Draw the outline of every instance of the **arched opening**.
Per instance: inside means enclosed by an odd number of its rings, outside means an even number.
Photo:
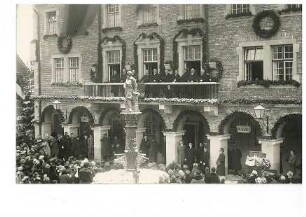
[[[63,135],[63,129],[62,124],[65,120],[62,111],[58,109],[53,109],[55,108],[51,105],[49,105],[43,110],[42,115],[42,124],[44,129],[43,130],[44,133],[50,135],[54,137],[58,135],[59,134]],[[44,136],[46,135],[41,135]]]
[[[279,119],[272,130],[272,136],[275,138],[283,138],[283,142],[280,148],[280,156],[281,160],[280,165],[280,173],[286,173],[291,170],[289,165],[287,161],[291,150],[295,152],[297,160],[296,167],[296,174],[301,175],[302,165],[302,114],[291,114],[283,117]]]
[[[69,123],[78,125],[77,135],[74,136],[82,137],[85,135],[92,135],[93,131],[92,133],[91,125],[94,123],[94,119],[92,115],[88,109],[84,107],[80,106],[73,109],[72,110],[69,117]]]
[[[125,133],[123,124],[119,110],[115,108],[111,108],[102,113],[100,118],[99,123],[104,126],[106,125],[110,126],[109,135],[108,133],[111,142],[112,142],[117,139],[124,148],[125,140]]]
[[[249,156],[251,151],[261,151],[261,146],[258,142],[258,138],[262,135],[260,124],[254,119],[254,117],[249,114],[242,112],[234,112],[228,116],[222,121],[219,129],[220,133],[225,134],[230,134],[230,138],[228,142],[228,170],[229,174],[238,172],[238,171],[246,169],[245,163],[246,161],[246,157]]]
[[[157,155],[156,157],[157,163],[165,163],[166,161],[166,145],[165,138],[163,134],[163,132],[165,129],[165,124],[163,119],[160,114],[156,111],[152,109],[147,109],[143,111],[142,110],[142,114],[138,122],[138,127],[144,127],[145,131],[144,135],[146,135],[149,139],[156,140],[157,144],[157,152],[156,150]]]
[[[174,123],[174,129],[177,131],[182,130],[186,131],[183,137],[184,144],[192,143],[194,147],[200,143],[202,142],[206,143],[207,141],[207,136],[206,136],[210,131],[208,123],[204,116],[199,112],[195,111],[188,110],[180,113],[176,119]]]

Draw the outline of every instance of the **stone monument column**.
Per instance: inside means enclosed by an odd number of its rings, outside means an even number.
[[[125,127],[126,136],[125,143],[125,150],[129,150],[129,147],[133,144],[131,144],[134,139],[136,143],[136,132],[137,128],[138,120],[141,114],[142,113],[138,111],[133,112],[129,112],[123,111],[121,114],[124,121]]]

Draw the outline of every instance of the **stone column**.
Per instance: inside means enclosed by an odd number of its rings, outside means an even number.
[[[73,133],[74,136],[78,136],[78,134],[79,124],[64,124],[63,126],[64,130],[64,134],[66,131],[70,137],[71,133]]]
[[[224,148],[225,160],[225,175],[227,175],[228,171],[228,139],[230,139],[230,135],[229,134],[226,134],[222,135],[207,135],[207,137],[210,141],[210,167],[214,167],[217,168],[216,162],[219,156],[219,152],[220,148]]]
[[[163,133],[166,138],[166,166],[174,161],[176,162],[177,160],[177,147],[179,143],[180,140],[182,140],[182,137],[185,133],[185,131],[181,131],[177,132],[163,132]]]
[[[137,128],[136,133],[136,139],[137,149],[139,150],[142,139],[143,139],[144,133],[146,129],[147,128]]]
[[[283,141],[283,138],[274,139],[270,138],[262,138],[264,139],[259,139],[259,144],[261,144],[261,151],[266,154],[266,158],[269,160],[270,160],[271,165],[270,169],[277,170],[279,173],[280,169],[280,145]]]
[[[122,111],[121,114],[123,118],[125,125],[126,136],[125,143],[125,150],[128,150],[130,145],[131,145],[131,141],[134,140],[136,141],[136,133],[139,116],[140,116],[141,112],[128,112]]]
[[[94,160],[99,161],[103,160],[102,159],[101,144],[101,140],[104,134],[109,132],[110,126],[104,126],[96,125],[92,127],[92,128],[94,135]]]

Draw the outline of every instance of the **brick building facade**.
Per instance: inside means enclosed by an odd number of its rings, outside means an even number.
[[[228,150],[235,146],[242,150],[242,165],[250,151],[261,151],[267,154],[273,169],[279,170],[282,163],[280,151],[284,157],[290,149],[295,149],[301,161],[302,65],[302,14],[300,5],[100,5],[96,7],[96,13],[88,26],[86,34],[71,36],[72,44],[71,50],[65,54],[58,49],[58,38],[64,30],[67,5],[35,5],[36,35],[33,45],[35,68],[35,136],[55,133],[71,132],[79,136],[90,133],[94,134],[95,160],[101,160],[100,140],[105,131],[112,137],[119,131],[123,140],[124,134],[120,117],[120,112],[124,106],[124,99],[122,95],[122,84],[114,84],[108,83],[116,70],[121,77],[125,62],[131,63],[135,71],[135,75],[140,81],[146,70],[151,73],[154,68],[164,74],[166,63],[170,62],[173,70],[177,69],[180,75],[193,67],[200,76],[205,72],[218,75],[218,81],[199,82],[195,84],[182,83],[175,86],[187,91],[196,90],[195,96],[190,99],[181,99],[165,97],[140,98],[139,105],[142,115],[139,120],[136,139],[138,146],[144,134],[157,137],[162,162],[169,163],[176,160],[178,142],[183,139],[187,143],[207,142],[210,149],[210,164],[215,167],[219,149],[222,146],[228,159]],[[280,24],[275,34],[268,38],[259,37],[252,28],[254,18],[263,10],[269,10],[277,16]],[[255,119],[254,107],[260,104],[266,108],[264,119]],[[275,22],[269,16],[264,18],[266,22],[259,24],[263,28],[274,28]],[[119,91],[115,96],[112,87],[117,85]],[[57,100],[61,103],[54,108],[53,100]],[[150,82],[151,88],[161,88],[167,85],[153,86]],[[239,125],[245,128],[246,132],[238,131]],[[266,82],[269,86],[263,87],[261,81]],[[230,166],[226,160],[226,167]]]

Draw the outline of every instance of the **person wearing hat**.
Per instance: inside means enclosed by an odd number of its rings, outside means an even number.
[[[220,152],[219,156],[216,162],[217,166],[217,174],[220,176],[225,176],[225,159],[224,148],[220,148],[219,152]]]
[[[193,184],[200,184],[205,183],[205,182],[203,178],[202,173],[199,171],[195,171],[193,174],[193,175],[192,179],[190,183]]]
[[[147,158],[149,155],[149,145],[150,147],[149,141],[147,135],[144,135],[143,139],[142,140],[140,145],[140,149],[141,153],[145,154]]]
[[[80,170],[78,176],[79,174],[79,183],[82,184],[88,184],[92,183],[94,175],[94,172],[89,168],[90,164],[89,162],[85,162],[82,169]]]
[[[185,151],[186,160],[186,164],[188,165],[190,169],[192,169],[194,161],[195,161],[195,151],[193,147],[193,144],[190,142],[188,145],[188,146]]]

